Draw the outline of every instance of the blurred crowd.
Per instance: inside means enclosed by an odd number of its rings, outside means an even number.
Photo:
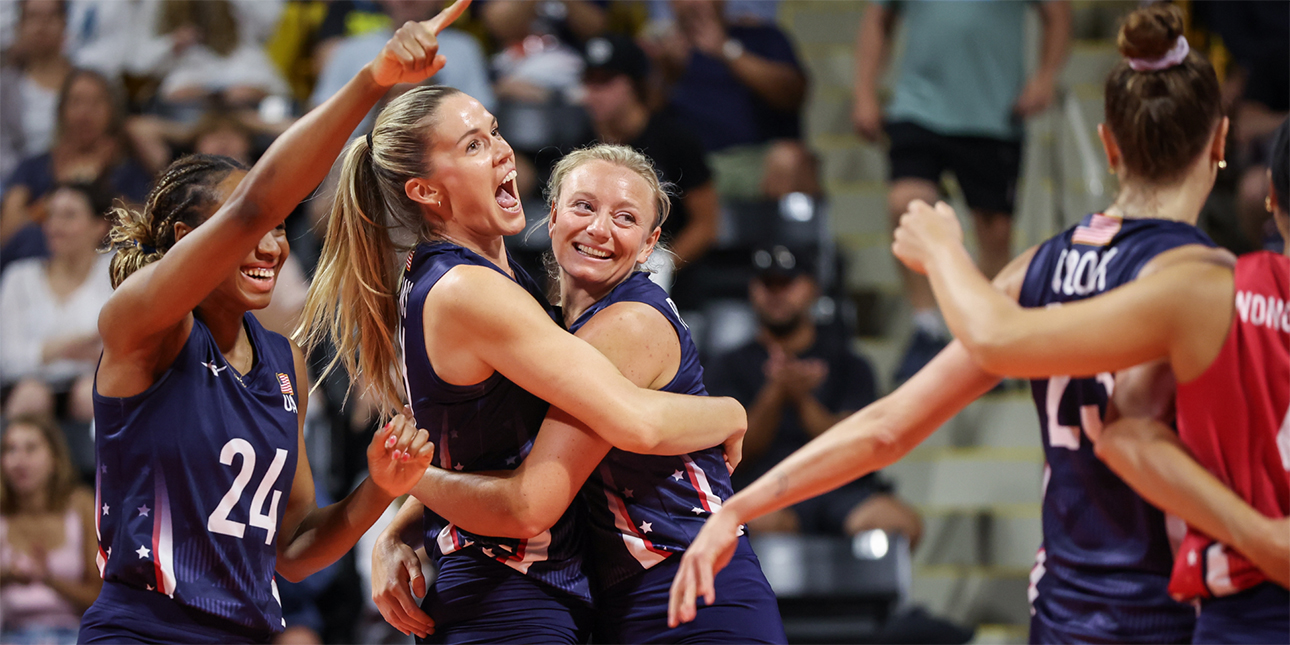
[[[563,153],[595,141],[629,144],[650,156],[672,189],[672,214],[663,227],[671,261],[653,271],[691,324],[706,359],[709,391],[739,398],[750,412],[744,464],[735,475],[735,487],[751,481],[840,418],[876,399],[883,381],[851,342],[858,322],[827,218],[899,216],[910,200],[943,196],[942,174],[953,173],[974,215],[982,269],[994,273],[1012,256],[1011,238],[1025,121],[1056,102],[1071,40],[1071,3],[869,2],[856,37],[853,121],[859,137],[886,145],[890,159],[887,214],[830,213],[816,158],[802,126],[811,83],[794,41],[777,21],[778,0],[475,0],[465,17],[438,37],[448,66],[430,82],[461,88],[493,112],[519,159],[521,197],[534,224],[547,212],[538,190]],[[114,204],[142,202],[156,173],[186,152],[222,154],[251,164],[292,121],[333,94],[377,53],[398,25],[435,16],[443,0],[23,0],[0,2],[0,402],[5,422],[0,520],[0,598],[5,642],[65,641],[97,589],[93,524],[93,373],[100,350],[96,315],[111,291],[101,247]],[[1203,221],[1216,240],[1237,252],[1280,243],[1263,204],[1268,138],[1290,109],[1290,5],[1283,2],[1220,3],[1188,2],[1196,38],[1220,70],[1233,131],[1228,167]],[[298,585],[279,582],[291,625],[283,640],[369,643],[394,636],[364,600],[366,556],[350,558]],[[753,530],[848,535],[875,528],[903,533],[916,544],[922,521],[877,473],[847,487],[761,521]],[[336,499],[359,477],[373,416],[340,375],[313,392],[306,429],[320,496]],[[331,202],[326,183],[287,220],[292,252],[269,310],[258,313],[267,327],[290,336],[305,297]],[[924,280],[904,278],[914,332],[895,379],[915,373],[949,339]],[[545,228],[511,241],[516,260],[541,276]],[[1039,50],[1027,51],[1020,36],[1029,11],[1039,16]],[[892,53],[899,28],[914,45]]]

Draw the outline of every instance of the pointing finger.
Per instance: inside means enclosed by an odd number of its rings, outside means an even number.
[[[426,22],[427,26],[431,28],[436,35],[448,26],[452,24],[464,11],[470,5],[470,0],[458,0],[451,5],[445,8],[437,15]]]

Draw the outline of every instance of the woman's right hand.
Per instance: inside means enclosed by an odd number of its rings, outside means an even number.
[[[424,597],[427,591],[426,582],[421,570],[421,563],[414,550],[395,535],[384,532],[377,540],[372,553],[371,579],[372,599],[386,621],[405,635],[415,634],[423,639],[434,630],[434,621],[418,605],[413,595]]]
[[[911,271],[927,275],[927,265],[938,250],[962,245],[963,233],[956,214],[952,207],[944,202],[938,202],[934,207],[918,199],[910,202],[893,236],[893,254]]]
[[[427,21],[415,22],[409,21],[397,30],[371,65],[373,79],[379,86],[390,87],[402,83],[418,83],[431,77],[444,67],[446,58],[438,54],[437,35],[459,17],[470,3],[470,0],[458,0]]]

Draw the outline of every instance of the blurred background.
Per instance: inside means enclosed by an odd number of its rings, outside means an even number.
[[[1129,1],[971,2],[866,2],[855,0],[476,0],[463,19],[439,37],[448,67],[431,81],[460,88],[491,109],[521,160],[521,196],[531,223],[547,214],[541,191],[552,165],[567,151],[597,140],[630,144],[650,155],[677,192],[664,237],[674,259],[650,268],[671,293],[703,351],[709,391],[751,401],[770,394],[780,403],[771,417],[752,420],[738,488],[830,425],[797,412],[815,399],[836,419],[864,406],[919,369],[949,339],[943,323],[890,255],[891,223],[912,196],[945,198],[964,214],[969,242],[986,272],[1110,202],[1116,190],[1097,136],[1105,77],[1120,58],[1114,43],[1119,19],[1137,4]],[[378,52],[396,26],[437,14],[440,0],[0,0],[0,394],[5,424],[3,473],[6,495],[33,495],[67,467],[93,485],[91,377],[100,348],[94,321],[110,290],[98,247],[107,229],[107,204],[142,202],[156,173],[186,152],[217,153],[252,163],[292,121],[331,95]],[[750,527],[794,642],[1025,642],[1029,575],[1041,539],[1040,504],[1044,465],[1033,404],[1026,384],[1006,381],[891,468]],[[1190,42],[1216,65],[1233,125],[1228,160],[1199,223],[1215,241],[1237,252],[1281,245],[1263,207],[1267,140],[1290,105],[1290,3],[1184,1]],[[344,561],[298,585],[280,583],[290,628],[282,642],[405,642],[376,615],[366,586],[368,555],[362,542]],[[374,415],[340,374],[313,392],[305,431],[321,502],[343,496],[361,475]],[[304,301],[331,199],[327,182],[287,220],[293,255],[261,320],[288,335]],[[24,629],[73,629],[82,608],[69,600],[50,615],[22,611],[12,577],[0,576],[4,643]],[[509,242],[514,256],[538,276],[549,241],[540,225]],[[0,569],[12,571],[25,555],[4,544]],[[39,551],[38,558],[94,557],[86,553]],[[52,419],[62,436],[36,431]]]

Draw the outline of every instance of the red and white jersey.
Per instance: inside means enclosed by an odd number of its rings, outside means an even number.
[[[1217,358],[1197,380],[1178,386],[1178,428],[1180,437],[1197,461],[1262,514],[1271,517],[1290,516],[1290,257],[1266,251],[1241,256],[1235,270],[1235,310],[1229,334]],[[1267,578],[1238,553],[1190,527],[1177,557],[1170,586],[1171,595],[1180,600],[1230,595],[1261,583]]]

